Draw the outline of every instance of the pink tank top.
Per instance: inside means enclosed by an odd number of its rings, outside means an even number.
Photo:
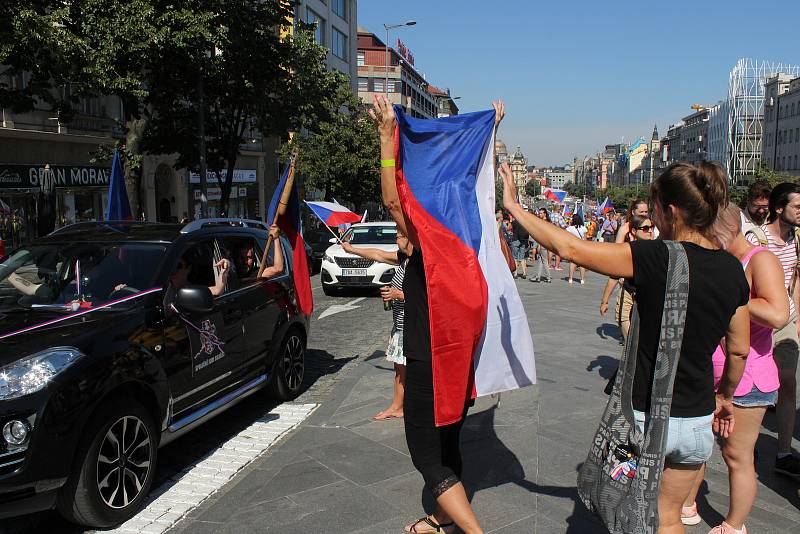
[[[773,329],[754,322],[750,321],[750,349],[743,376],[733,396],[743,396],[749,393],[755,385],[761,391],[766,393],[776,391],[779,387],[778,370],[773,358],[772,350],[773,346]],[[714,386],[717,391],[724,368],[725,356],[722,347],[718,346],[713,355],[714,379]],[[746,268],[751,258],[756,254],[763,251],[770,252],[765,247],[755,247],[742,260],[743,268]],[[755,297],[751,289],[750,298]]]

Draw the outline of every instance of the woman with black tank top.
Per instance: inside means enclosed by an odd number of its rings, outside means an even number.
[[[718,165],[703,163],[698,166],[674,163],[652,182],[650,194],[654,204],[652,217],[663,239],[678,241],[684,246],[689,264],[689,295],[685,328],[674,386],[659,499],[659,534],[684,533],[680,510],[703,464],[711,456],[713,441],[712,429],[724,438],[728,436],[734,424],[732,398],[744,371],[749,345],[748,283],[738,260],[720,248],[711,231],[719,210],[728,203],[727,180]],[[628,279],[635,289],[640,319],[639,340],[633,396],[634,414],[641,429],[647,420],[663,311],[668,265],[668,247],[662,240],[638,240],[628,243],[597,243],[579,239],[526,213],[516,200],[516,191],[510,167],[505,162],[499,171],[504,181],[504,207],[523,224],[536,241],[564,258],[611,277]],[[726,351],[725,368],[715,396],[712,355],[723,337]]]
[[[432,514],[405,525],[405,532],[428,533],[453,533],[457,527],[466,534],[483,534],[482,530],[468,500],[461,478],[462,463],[460,449],[460,433],[467,410],[467,404],[459,422],[437,427],[434,417],[433,375],[427,285],[422,251],[417,234],[408,227],[398,195],[394,165],[396,122],[392,107],[386,98],[376,96],[370,114],[379,130],[381,150],[381,190],[383,203],[401,232],[407,236],[413,245],[413,252],[407,262],[403,283],[405,306],[403,349],[407,362],[403,410],[407,445],[413,464],[422,475],[426,486],[438,503]],[[495,104],[497,126],[504,114],[502,103]]]

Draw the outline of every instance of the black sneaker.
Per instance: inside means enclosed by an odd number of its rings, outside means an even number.
[[[520,274],[519,277],[523,279],[526,279],[526,275],[524,274]]]
[[[547,283],[551,283],[551,279],[549,278],[545,278],[541,280],[542,282]]]
[[[532,278],[528,280],[533,283],[539,283],[541,280],[537,277],[532,277]]]
[[[780,458],[776,458],[774,470],[778,473],[800,479],[800,460],[797,456],[791,455]]]

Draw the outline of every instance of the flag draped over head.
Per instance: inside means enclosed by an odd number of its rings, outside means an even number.
[[[613,205],[607,196],[602,203],[598,206],[597,211],[597,215],[602,215],[615,210]]]
[[[119,152],[115,149],[112,165],[111,175],[109,180],[108,201],[105,215],[105,219],[115,221],[132,220],[133,217],[123,175],[123,168]]]
[[[461,419],[469,395],[485,395],[526,386],[535,382],[533,345],[527,318],[510,272],[501,250],[495,219],[494,144],[494,110],[429,120],[415,119],[405,114],[401,107],[395,105],[398,127],[396,163],[398,191],[405,217],[422,250],[427,284],[431,338],[435,421],[439,426],[453,423]]]
[[[348,224],[356,223],[361,221],[361,216],[352,212],[345,207],[335,202],[317,201],[305,201],[308,207],[322,222],[328,226],[338,226]]]
[[[552,201],[560,204],[564,203],[567,193],[566,191],[559,190],[551,188],[544,188],[543,194],[546,198]]]
[[[290,194],[285,213],[278,217],[276,223],[287,238],[292,248],[292,271],[298,307],[303,315],[310,316],[313,311],[313,299],[304,241],[302,236],[300,210],[300,200],[296,184],[292,179]],[[271,224],[275,220],[281,198],[289,180],[289,175],[293,165],[287,165],[283,173],[271,200],[267,214],[267,222]]]

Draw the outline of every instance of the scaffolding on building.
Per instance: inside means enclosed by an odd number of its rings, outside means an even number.
[[[787,74],[793,77],[800,77],[800,66],[768,61],[758,61],[748,58],[741,58],[730,73],[727,105],[727,152],[724,164],[729,180],[740,185],[745,177],[753,175],[760,166],[763,128],[765,84],[768,79],[779,73]]]

